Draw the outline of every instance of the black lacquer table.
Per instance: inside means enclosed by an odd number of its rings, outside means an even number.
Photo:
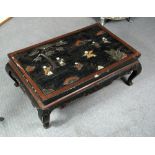
[[[38,44],[16,51],[12,53],[8,54],[10,60],[6,66],[6,70],[9,75],[14,81],[16,87],[20,86],[24,92],[28,95],[34,106],[38,110],[38,114],[45,128],[49,127],[50,121],[50,114],[55,108],[60,107],[64,107],[66,104],[68,102],[79,97],[87,95],[101,88],[110,84],[114,80],[118,78],[122,78],[124,75],[129,74],[129,78],[125,82],[126,84],[131,85],[133,80],[141,71],[141,65],[138,60],[140,53],[115,35],[105,28],[98,24],[92,25],[73,32],[64,35]]]

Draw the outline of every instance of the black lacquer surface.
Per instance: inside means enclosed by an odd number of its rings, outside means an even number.
[[[100,27],[96,26],[90,28],[71,35],[66,37],[62,40],[58,40],[54,42],[36,48],[28,51],[24,53],[19,53],[15,56],[21,65],[32,79],[46,95],[54,91],[59,89],[64,86],[74,82],[96,71],[106,67],[126,57],[131,54],[131,51],[121,43],[111,37],[108,33],[103,31]]]

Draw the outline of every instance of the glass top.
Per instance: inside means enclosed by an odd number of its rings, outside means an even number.
[[[30,50],[16,54],[15,57],[30,77],[38,86],[44,94],[48,94],[74,82],[79,80],[84,77],[92,73],[102,69],[120,60],[125,58],[132,53],[130,50],[121,43],[113,38],[106,32],[100,27],[96,25],[92,27],[73,34],[57,40],[53,42],[46,44]]]

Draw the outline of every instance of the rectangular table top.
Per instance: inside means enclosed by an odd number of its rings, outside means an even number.
[[[34,88],[34,92],[38,94],[43,102],[62,93],[66,91],[76,87],[84,83],[88,83],[94,79],[98,79],[100,75],[122,64],[135,58],[140,56],[140,53],[105,28],[98,24],[95,24],[84,28],[56,38],[19,50],[9,54],[9,58],[11,59],[13,63],[18,69],[20,73],[30,85]]]

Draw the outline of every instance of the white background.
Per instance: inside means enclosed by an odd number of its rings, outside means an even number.
[[[86,154],[84,155],[91,154],[99,155],[101,154],[108,155],[106,154],[132,155],[136,154],[137,155],[155,155],[155,138],[133,138],[0,138],[0,155],[13,154],[27,155],[34,154],[48,155],[67,154],[77,155]],[[51,0],[46,0],[42,1],[36,0],[25,0],[27,1],[19,0],[0,0],[0,16],[6,16],[43,17],[63,17],[67,16],[72,17],[95,17],[99,16],[105,17],[110,16],[143,17],[151,17],[155,16],[154,6],[155,7],[152,0],[142,1],[138,1],[132,0],[128,1],[120,0],[109,0],[105,1],[101,0],[97,0],[93,1],[89,0],[59,0],[55,1]]]
[[[53,17],[59,17],[59,16],[63,17],[67,16],[74,17],[83,17],[106,16],[111,16],[109,17],[116,16],[125,16],[130,17],[135,16],[133,17],[142,16],[140,17],[154,16],[155,13],[154,8],[153,0],[100,0],[49,0],[0,0],[0,16],[34,16],[34,17],[38,16],[42,17],[46,16]]]

